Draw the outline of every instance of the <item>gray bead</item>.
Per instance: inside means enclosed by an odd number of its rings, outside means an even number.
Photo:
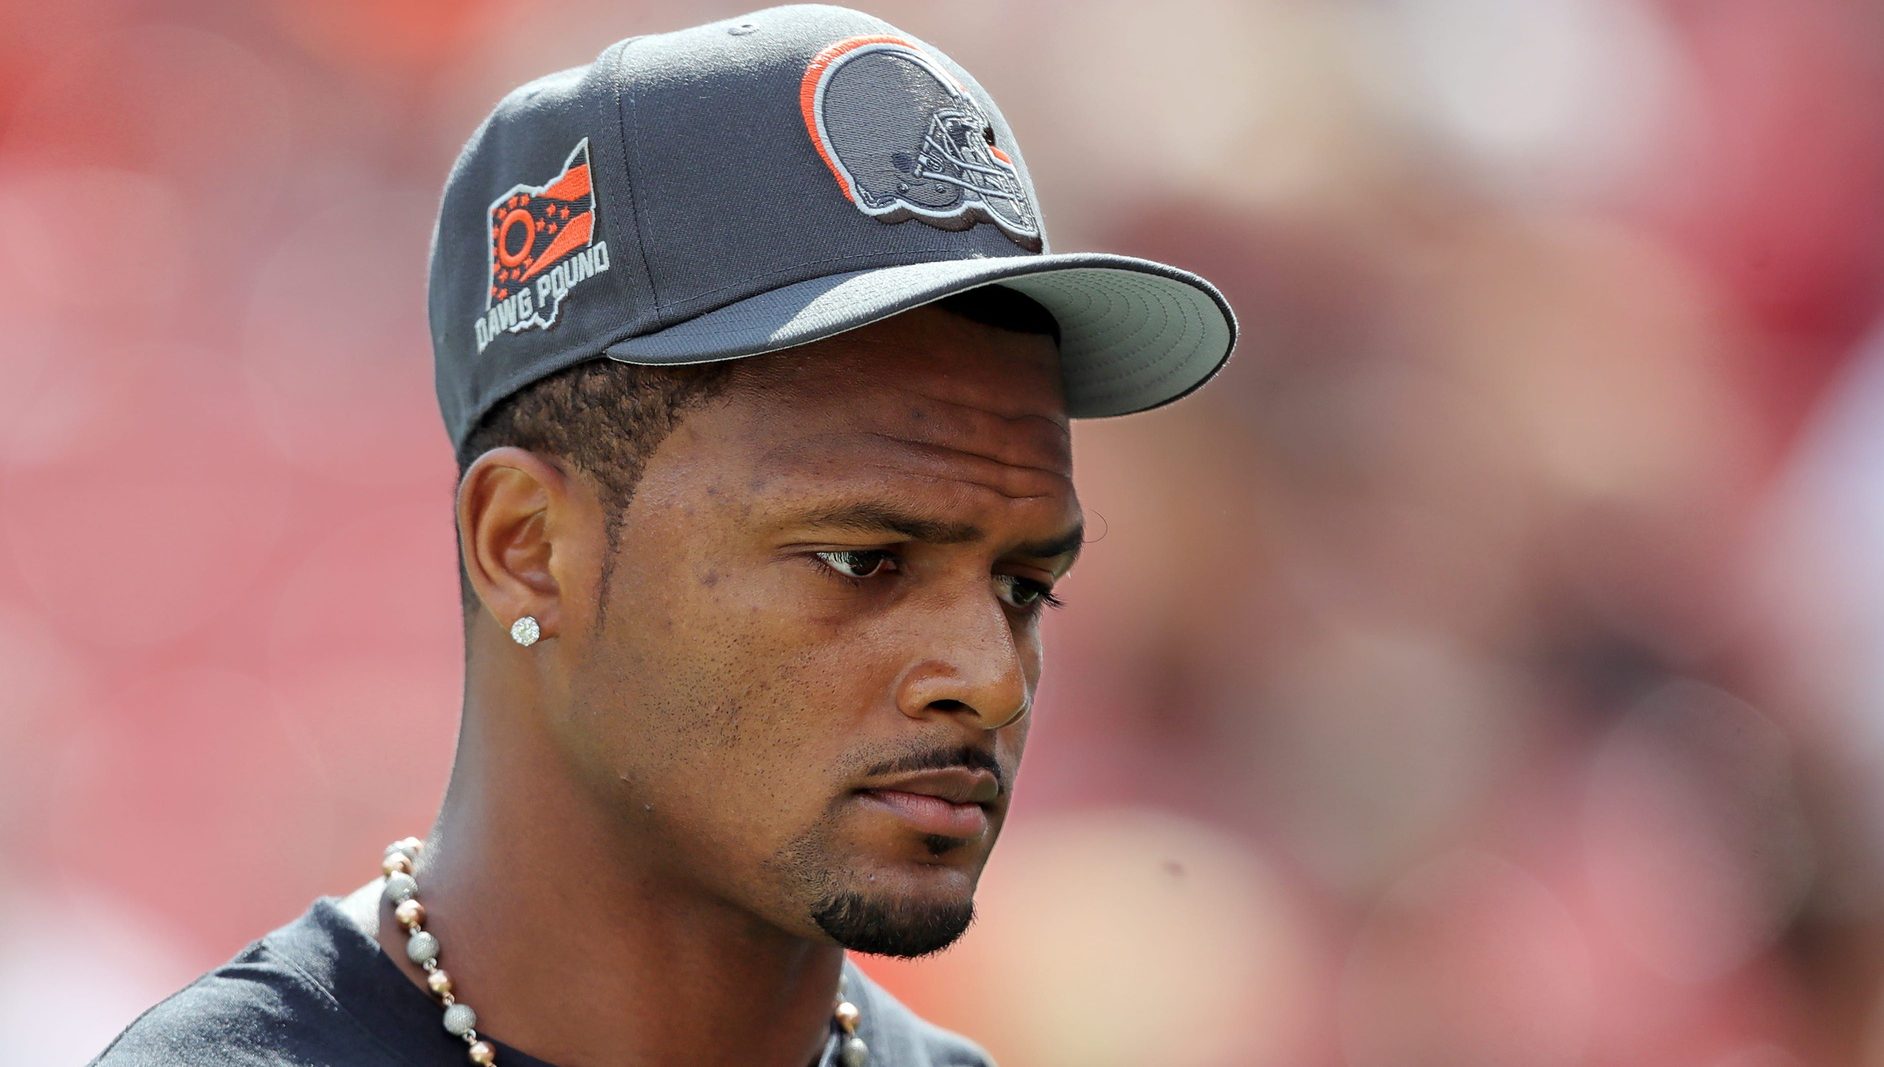
[[[841,1050],[840,1059],[844,1067],[865,1067],[868,1061],[868,1047],[862,1039],[854,1036],[846,1037]]]
[[[417,891],[416,882],[411,875],[403,873],[394,873],[387,876],[384,891],[385,899],[395,906],[415,896]]]
[[[443,1024],[445,1029],[455,1036],[461,1036],[476,1027],[476,1014],[467,1004],[455,1003],[445,1009],[443,1016]]]
[[[413,963],[421,965],[437,956],[440,946],[437,938],[428,931],[420,931],[410,936],[406,947],[407,955]]]
[[[409,836],[386,846],[383,852],[383,858],[388,857],[395,852],[405,852],[409,858],[416,858],[417,853],[422,849],[423,843],[419,838]]]

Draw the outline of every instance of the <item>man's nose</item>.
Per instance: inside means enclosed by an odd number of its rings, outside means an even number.
[[[987,730],[998,729],[1019,719],[1028,709],[1030,696],[1026,665],[1008,613],[991,591],[955,597],[917,637],[914,660],[898,682],[897,706],[913,719],[941,714],[961,715]]]

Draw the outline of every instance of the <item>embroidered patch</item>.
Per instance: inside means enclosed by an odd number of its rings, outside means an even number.
[[[473,327],[480,352],[501,333],[550,327],[556,320],[563,301],[576,284],[610,269],[606,240],[595,240],[595,202],[590,174],[588,141],[585,137],[569,154],[560,173],[542,185],[518,184],[492,202],[485,221],[489,232],[489,272],[486,308]]]
[[[993,223],[1020,246],[1036,252],[1042,247],[1038,220],[1010,156],[997,144],[994,127],[960,84],[940,64],[909,42],[892,36],[865,36],[846,39],[823,50],[811,62],[801,82],[800,103],[809,136],[846,197],[864,213],[890,224],[913,218],[940,229],[963,231],[983,221]]]

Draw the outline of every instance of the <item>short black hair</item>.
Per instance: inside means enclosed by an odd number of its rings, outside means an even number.
[[[580,363],[545,377],[504,398],[479,421],[456,453],[459,481],[478,457],[496,447],[513,446],[564,461],[595,480],[605,518],[607,547],[600,584],[606,592],[619,539],[619,525],[649,458],[689,409],[722,395],[745,359],[675,366],[637,365],[604,358]],[[983,325],[1060,339],[1058,323],[1043,306],[1013,289],[988,286],[940,299],[934,306]],[[460,557],[461,597],[466,623],[474,616],[478,601]]]

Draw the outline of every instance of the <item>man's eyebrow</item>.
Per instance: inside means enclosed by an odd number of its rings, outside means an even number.
[[[817,511],[798,518],[793,525],[833,528],[862,533],[894,532],[910,539],[935,544],[963,544],[985,539],[985,532],[977,525],[945,521],[912,514],[879,503],[859,502]],[[1084,541],[1084,524],[1080,523],[1065,533],[1043,541],[1031,542],[1016,546],[1010,555],[1042,559],[1068,556],[1068,567],[1077,558]]]
[[[843,505],[805,515],[795,520],[795,525],[837,528],[862,533],[894,532],[915,540],[940,544],[957,544],[981,540],[985,535],[980,528],[971,524],[947,522],[910,514],[882,504],[862,502]]]
[[[1069,570],[1078,557],[1084,542],[1084,522],[1076,525],[1066,533],[1046,541],[1028,543],[1016,547],[1012,554],[1017,556],[1044,559],[1066,556],[1065,568]]]

